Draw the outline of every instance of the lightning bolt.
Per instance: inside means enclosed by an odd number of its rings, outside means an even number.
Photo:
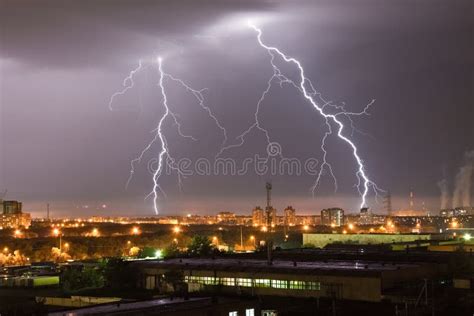
[[[127,93],[127,91],[133,88],[135,84],[134,79],[135,74],[143,69],[141,60],[139,60],[139,63],[136,69],[131,70],[128,76],[124,78],[123,82],[122,83],[123,89],[114,93],[111,96],[108,104],[110,111],[114,111],[113,104],[116,97],[121,96]]]
[[[222,131],[223,136],[223,140],[220,147],[221,147],[220,152],[222,148],[227,141],[228,137],[227,136],[227,131],[220,122],[216,116],[209,107],[205,103],[205,99],[202,93],[208,89],[206,88],[199,90],[194,89],[182,80],[171,75],[167,73],[163,73],[164,76],[175,82],[179,84],[194,96],[198,102],[199,106],[203,109],[214,122],[217,127]]]
[[[254,113],[254,119],[252,124],[243,132],[234,139],[239,141],[235,144],[223,146],[219,152],[217,153],[216,158],[222,155],[224,152],[233,148],[241,147],[245,143],[245,139],[248,134],[254,129],[261,131],[264,135],[268,146],[272,144],[269,131],[263,127],[259,120],[259,116],[261,105],[265,99],[266,96],[270,91],[274,83],[278,84],[281,86],[285,83],[291,83],[291,80],[284,76],[278,68],[274,63],[274,54],[269,51],[269,55],[270,55],[273,73],[267,81],[267,85],[260,97],[256,105],[256,109]]]
[[[206,89],[196,90],[182,80],[171,75],[163,70],[162,60],[159,56],[157,60],[159,76],[159,80],[158,84],[162,97],[162,101],[165,111],[159,120],[156,127],[151,131],[153,137],[136,158],[132,159],[130,163],[130,172],[126,184],[127,189],[135,173],[136,167],[142,160],[147,152],[158,142],[160,143],[160,151],[157,158],[157,166],[153,173],[153,189],[145,198],[153,196],[153,205],[155,213],[158,214],[159,210],[158,204],[159,192],[166,198],[166,193],[160,186],[158,181],[163,172],[165,165],[177,172],[179,189],[182,189],[182,179],[186,177],[176,164],[176,160],[171,156],[167,139],[163,131],[163,123],[170,118],[176,127],[179,136],[196,141],[197,139],[190,135],[185,134],[182,130],[182,126],[178,119],[178,115],[172,111],[169,105],[165,87],[165,79],[172,81],[180,85],[195,97],[200,107],[206,112],[223,134],[223,139],[221,147],[227,142],[227,132],[216,116],[209,107],[205,103],[205,99],[203,93]],[[123,89],[113,94],[110,99],[109,104],[109,109],[113,110],[113,103],[116,97],[126,94],[128,90],[132,89],[135,85],[134,78],[137,73],[145,68],[140,60],[137,68],[133,69],[123,81]]]
[[[298,60],[285,54],[279,49],[275,47],[266,45],[262,39],[262,30],[249,22],[249,27],[256,31],[258,44],[270,54],[273,71],[273,75],[271,79],[278,77],[280,84],[288,83],[294,86],[302,93],[304,97],[317,111],[324,119],[327,130],[322,139],[321,148],[323,152],[323,159],[320,170],[312,189],[313,193],[319,184],[325,169],[327,169],[332,177],[337,191],[337,181],[331,165],[327,160],[327,155],[326,142],[329,136],[333,134],[333,127],[335,127],[337,137],[347,144],[351,150],[358,167],[356,174],[358,181],[356,186],[361,198],[360,208],[366,207],[366,200],[370,187],[374,190],[375,194],[382,190],[369,178],[365,170],[364,162],[359,155],[357,146],[344,133],[345,125],[339,116],[344,116],[349,118],[352,127],[354,128],[350,116],[366,115],[368,110],[373,103],[369,103],[362,112],[346,112],[343,106],[335,106],[321,98],[321,94],[316,91],[312,83],[305,75],[304,68]],[[287,63],[292,63],[298,68],[299,72],[300,82],[296,83],[281,74],[274,62],[275,55],[279,56]],[[337,110],[335,113],[326,112],[325,109],[328,105]],[[315,100],[316,95],[322,100],[322,106]],[[269,88],[265,91],[268,92]]]

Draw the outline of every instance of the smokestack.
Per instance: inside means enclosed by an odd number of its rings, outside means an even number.
[[[472,175],[474,167],[474,150],[465,153],[465,162],[463,166],[459,170],[456,176],[455,181],[455,186],[453,194],[453,202],[452,204],[453,208],[458,207],[469,207],[471,204],[471,191]]]
[[[449,190],[448,183],[446,179],[439,180],[437,184],[441,192],[440,201],[440,208],[441,210],[446,209],[448,208],[449,198]]]

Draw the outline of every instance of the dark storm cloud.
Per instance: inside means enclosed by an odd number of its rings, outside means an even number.
[[[0,56],[43,67],[95,67],[112,63],[117,60],[121,62],[125,58],[136,55],[137,50],[148,54],[160,48],[167,48],[181,45],[180,41],[187,40],[202,28],[231,13],[262,11],[268,11],[276,6],[272,2],[263,0],[256,1],[250,0],[226,1],[212,0],[201,1],[185,0],[181,1],[119,0],[98,0],[68,1],[48,0],[44,1],[0,0],[0,23],[2,30]]]

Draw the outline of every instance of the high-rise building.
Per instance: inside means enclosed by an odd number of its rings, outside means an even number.
[[[31,224],[31,218],[30,214],[22,212],[22,203],[17,201],[6,201],[0,199],[0,208],[2,212],[0,216],[0,228],[10,228],[29,227]]]
[[[334,226],[342,226],[344,223],[344,210],[340,208],[330,208],[328,209],[323,209],[321,212],[321,225]]]
[[[252,212],[252,225],[255,226],[259,226],[266,225],[265,216],[264,210],[259,206],[258,206],[254,208]]]
[[[10,201],[2,200],[1,202],[2,206],[3,214],[17,214],[22,212],[22,203],[17,201]]]
[[[291,206],[288,206],[284,211],[284,225],[287,226],[295,226],[296,224],[296,213],[295,209]]]
[[[362,207],[360,211],[359,223],[363,225],[371,224],[372,222],[372,218],[371,214],[369,210],[370,209],[366,207]]]

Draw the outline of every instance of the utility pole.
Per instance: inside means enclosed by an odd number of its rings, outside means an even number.
[[[267,182],[266,185],[267,200],[266,213],[266,224],[268,229],[271,227],[272,217],[271,195],[272,186],[273,185],[269,182]]]
[[[241,246],[241,250],[244,251],[243,244],[243,228],[241,224],[240,229],[240,234]]]

